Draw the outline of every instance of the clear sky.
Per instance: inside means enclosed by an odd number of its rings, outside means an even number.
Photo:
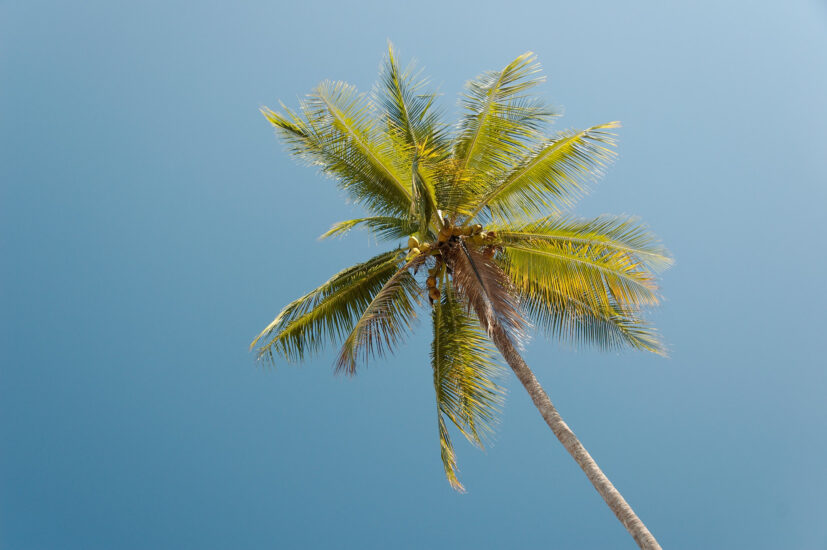
[[[354,379],[333,377],[331,351],[303,366],[266,369],[256,365],[246,346],[283,305],[344,267],[377,251],[362,232],[328,243],[316,239],[330,224],[353,214],[331,182],[290,159],[257,109],[283,100],[290,106],[322,79],[344,79],[367,91],[373,83],[388,40],[426,67],[452,116],[463,82],[528,50],[536,51],[549,79],[539,92],[565,112],[560,129],[621,120],[619,159],[576,212],[638,214],[662,237],[678,261],[662,278],[666,304],[653,316],[669,343],[672,358],[575,350],[536,337],[525,357],[577,435],[667,549],[827,549],[827,373],[824,357],[827,263],[823,227],[827,205],[827,4],[823,2],[416,2],[53,2],[0,0],[0,549],[392,548],[634,548],[633,542],[547,428],[514,377],[496,440],[484,453],[455,439],[466,495],[454,494],[441,473],[425,317],[416,336],[392,359],[374,363]]]

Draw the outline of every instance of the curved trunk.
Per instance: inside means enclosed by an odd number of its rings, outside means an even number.
[[[648,550],[661,549],[660,545],[599,467],[561,417],[529,367],[515,348],[511,340],[500,325],[492,322],[491,331],[493,340],[505,359],[527,391],[546,422],[558,439],[582,469],[595,488],[619,520],[630,533],[640,548]]]

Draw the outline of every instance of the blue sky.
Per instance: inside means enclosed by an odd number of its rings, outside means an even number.
[[[394,358],[374,363],[353,380],[332,376],[333,350],[299,367],[257,367],[246,345],[285,303],[378,248],[361,233],[339,241],[316,241],[330,224],[354,214],[330,181],[291,161],[258,111],[260,105],[292,104],[322,79],[344,79],[367,91],[372,86],[388,40],[426,67],[452,117],[463,82],[530,49],[538,54],[549,80],[539,91],[565,112],[560,129],[621,119],[619,159],[576,212],[639,214],[672,250],[677,264],[663,276],[664,305],[652,316],[670,345],[671,359],[576,350],[536,337],[525,357],[573,429],[665,548],[827,548],[827,408],[822,347],[827,273],[822,230],[827,202],[827,5],[819,1],[642,3],[582,2],[379,3],[157,2],[0,2],[0,458],[0,549],[119,548],[633,548],[634,544],[542,421],[513,376],[495,443],[483,453],[456,439],[464,496],[452,492],[441,473],[428,353],[427,320]]]

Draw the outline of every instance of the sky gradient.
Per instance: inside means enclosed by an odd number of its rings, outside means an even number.
[[[822,353],[827,272],[823,231],[827,191],[827,4],[818,1],[641,3],[474,2],[356,3],[25,1],[0,1],[0,504],[0,549],[445,548],[634,548],[634,543],[548,429],[513,376],[505,377],[509,393],[495,441],[484,453],[454,437],[465,495],[453,493],[441,472],[426,320],[395,357],[373,363],[353,380],[332,375],[333,349],[300,367],[261,368],[246,346],[283,306],[341,269],[376,252],[378,246],[359,231],[342,240],[316,240],[332,223],[357,214],[328,179],[292,161],[257,108],[291,105],[323,79],[342,79],[368,91],[391,39],[405,61],[415,57],[430,74],[452,121],[464,82],[529,50],[536,52],[549,79],[537,92],[564,111],[559,130],[620,120],[618,160],[575,212],[639,214],[677,258],[661,282],[666,303],[652,316],[667,340],[671,358],[578,350],[536,337],[525,358],[582,442],[666,549],[827,549],[827,371]]]

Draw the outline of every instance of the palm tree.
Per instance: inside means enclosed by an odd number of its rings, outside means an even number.
[[[282,112],[261,109],[293,154],[332,177],[347,196],[366,210],[366,217],[336,223],[323,237],[343,234],[362,226],[380,239],[397,243],[394,248],[333,275],[328,281],[286,306],[251,345],[262,360],[298,362],[330,343],[341,344],[335,371],[355,375],[357,365],[391,350],[405,338],[417,313],[429,306],[434,331],[431,352],[442,464],[451,487],[463,491],[446,420],[479,447],[495,422],[503,391],[496,378],[500,370],[492,343],[526,389],[543,418],[641,548],[661,547],[568,427],[519,353],[531,324],[564,341],[612,349],[624,346],[664,354],[656,331],[640,317],[644,308],[659,303],[654,273],[671,262],[666,251],[649,231],[632,218],[609,216],[581,220],[565,213],[613,157],[615,122],[546,137],[545,130],[555,113],[528,92],[542,80],[534,54],[524,53],[500,71],[486,73],[469,82],[460,102],[465,114],[454,129],[444,124],[426,80],[413,65],[402,71],[391,45],[374,92],[365,96],[343,82],[322,82],[294,111],[282,105]]]

